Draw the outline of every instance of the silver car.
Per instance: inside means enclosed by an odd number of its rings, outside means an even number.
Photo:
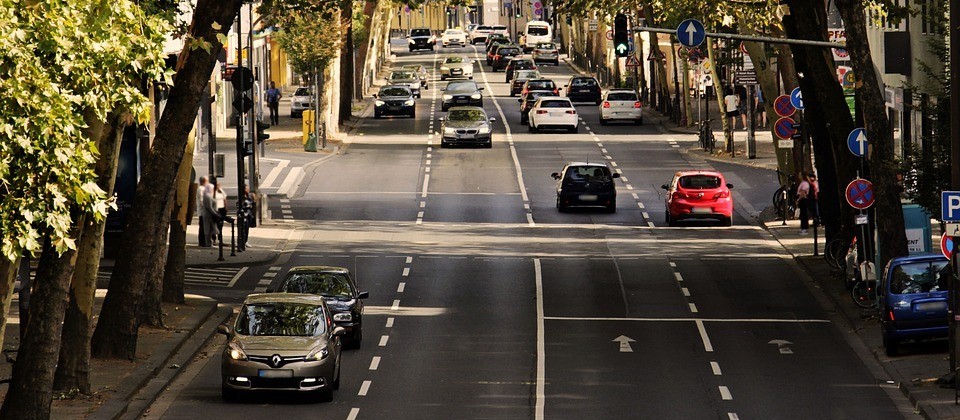
[[[537,44],[532,53],[532,57],[535,63],[547,62],[552,63],[555,65],[559,65],[559,52],[557,46],[553,43],[544,43],[542,42]]]
[[[470,144],[488,148],[492,148],[491,135],[491,123],[497,120],[489,118],[483,109],[479,107],[451,107],[446,116],[441,118],[441,130],[442,134],[441,147]]]
[[[387,79],[389,85],[400,85],[409,87],[413,93],[414,97],[419,98],[421,97],[421,81],[418,75],[412,71],[402,70],[397,71],[393,71]]]
[[[314,100],[312,90],[307,87],[299,87],[292,96],[291,103],[291,117],[301,117],[304,110],[312,109],[314,106]]]
[[[440,68],[441,82],[450,78],[462,78],[473,79],[474,60],[457,56],[445,58]]]
[[[334,390],[339,388],[341,363],[341,337],[345,331],[342,327],[335,326],[331,313],[322,296],[309,294],[272,293],[248,295],[233,327],[220,325],[217,331],[228,336],[228,342],[223,352],[221,361],[222,397],[224,401],[238,401],[243,393],[258,391],[264,392],[281,391],[317,394],[321,400],[331,401]]]
[[[414,72],[421,81],[421,88],[425,89],[429,89],[428,84],[429,73],[422,64],[414,64],[410,65],[405,65],[401,67],[401,70]]]

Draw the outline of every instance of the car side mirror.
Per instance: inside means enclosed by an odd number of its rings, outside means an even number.
[[[489,122],[496,122],[496,118],[492,117],[490,119],[489,117]]]
[[[358,299],[365,299],[369,298],[369,292],[363,291],[365,292],[359,292],[357,296]]]
[[[480,91],[482,91],[486,88],[482,87],[478,87],[479,92]]]
[[[345,335],[346,331],[343,327],[337,326],[336,327],[335,326],[331,332],[332,336],[341,336]]]
[[[559,173],[555,172],[551,174],[551,177],[558,180],[560,179],[560,177]]]
[[[230,335],[230,330],[228,326],[223,324],[217,326],[216,331],[217,333],[225,335]]]
[[[441,122],[445,120],[445,117],[441,116],[440,118],[439,116],[439,121],[441,121]]]
[[[662,184],[664,185],[661,185],[661,188],[665,190],[668,190],[669,188],[666,184]]]
[[[730,183],[729,183],[725,185],[727,186],[726,187],[730,189],[734,188],[734,185]]]
[[[620,178],[621,176],[621,174],[619,173],[613,173],[612,176],[612,178]]]

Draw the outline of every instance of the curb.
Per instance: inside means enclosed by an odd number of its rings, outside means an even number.
[[[198,331],[205,325],[218,308],[217,301],[206,296],[188,295],[200,298],[201,302],[209,305],[209,311],[200,311],[195,324],[186,334],[184,339],[178,342],[166,341],[160,343],[148,359],[134,369],[134,373],[115,387],[117,392],[113,397],[108,399],[95,411],[87,419],[92,420],[112,420],[122,418],[134,409],[136,414],[130,418],[136,418],[150,403],[144,404],[147,400],[152,401],[169,384],[172,379],[183,367],[183,362],[175,363],[183,359],[188,360],[194,356],[200,347],[195,345],[185,349],[184,345],[188,343],[194,343],[198,335]],[[167,369],[167,366],[179,366],[174,369]]]

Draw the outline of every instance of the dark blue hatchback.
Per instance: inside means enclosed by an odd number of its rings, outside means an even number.
[[[942,254],[927,254],[892,259],[884,271],[879,288],[880,307],[880,323],[887,356],[896,356],[900,341],[938,338],[946,338],[948,334],[948,284],[950,273],[949,261]]]

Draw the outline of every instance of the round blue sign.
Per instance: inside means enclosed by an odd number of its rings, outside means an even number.
[[[795,108],[799,110],[803,110],[804,108],[802,96],[802,93],[799,87],[797,87],[791,91],[790,98],[791,103]]]
[[[706,37],[705,29],[702,23],[695,19],[687,19],[681,22],[676,31],[677,38],[681,44],[686,47],[696,47],[702,44]]]
[[[848,148],[851,152],[853,154],[858,157],[865,157],[868,152],[868,142],[865,130],[863,127],[853,129],[848,136],[847,142]]]

